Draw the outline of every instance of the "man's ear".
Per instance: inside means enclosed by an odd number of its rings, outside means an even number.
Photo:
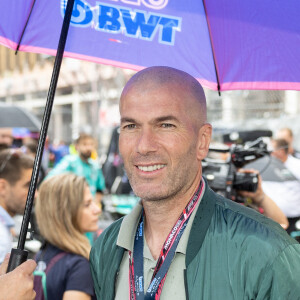
[[[0,197],[3,197],[7,192],[7,188],[8,190],[9,185],[8,181],[3,178],[0,178]]]
[[[201,161],[206,157],[208,152],[212,134],[212,127],[209,123],[205,123],[199,130],[198,136],[197,153],[197,158],[200,162]]]

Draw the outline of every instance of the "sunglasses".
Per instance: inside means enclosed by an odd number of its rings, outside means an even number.
[[[5,169],[7,165],[8,162],[13,158],[19,158],[20,156],[20,151],[16,149],[9,149],[9,151],[5,158],[2,162],[0,166],[0,173],[2,173]]]

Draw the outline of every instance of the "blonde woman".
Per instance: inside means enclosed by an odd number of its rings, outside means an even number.
[[[91,193],[85,179],[74,174],[66,173],[49,178],[42,183],[39,189],[39,193],[36,205],[36,216],[39,229],[46,242],[36,257],[37,264],[38,264],[35,274],[35,288],[37,295],[37,299],[43,299],[43,297],[38,298],[41,293],[48,300],[56,300],[60,299],[67,300],[84,300],[95,299],[93,284],[88,261],[91,245],[83,233],[97,230],[98,217],[100,213],[100,208],[94,201]]]

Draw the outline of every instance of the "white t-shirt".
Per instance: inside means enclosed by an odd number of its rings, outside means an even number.
[[[292,218],[300,216],[300,180],[297,180],[296,174],[294,175],[292,171],[288,167],[275,157],[264,157],[252,163],[247,165],[247,168],[252,168],[260,171],[262,178],[262,187],[264,191],[279,207],[287,217]],[[293,157],[288,163],[293,163]],[[298,159],[294,158],[296,160],[296,164],[298,163]],[[298,172],[299,174],[300,170],[299,168]]]
[[[13,239],[11,234],[10,231],[10,227],[14,226],[14,222],[13,220],[10,216],[4,209],[4,208],[0,206],[0,264],[2,263],[7,253],[11,252]]]
[[[286,168],[288,168],[299,181],[300,179],[300,159],[294,157],[290,155],[289,154],[288,158],[284,164]]]
[[[292,218],[300,216],[300,183],[297,179],[293,181],[276,182],[270,181],[262,181],[262,187],[264,191],[279,207],[287,217]]]

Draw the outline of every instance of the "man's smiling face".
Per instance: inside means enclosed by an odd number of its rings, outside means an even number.
[[[186,93],[182,87],[171,83],[160,85],[150,82],[127,89],[122,95],[120,104],[121,124],[119,144],[121,154],[123,158],[126,171],[135,194],[144,200],[161,200],[173,198],[187,190],[195,181],[200,181],[201,175],[201,161],[197,155],[198,135],[198,129],[191,115],[191,100],[187,99]]]

